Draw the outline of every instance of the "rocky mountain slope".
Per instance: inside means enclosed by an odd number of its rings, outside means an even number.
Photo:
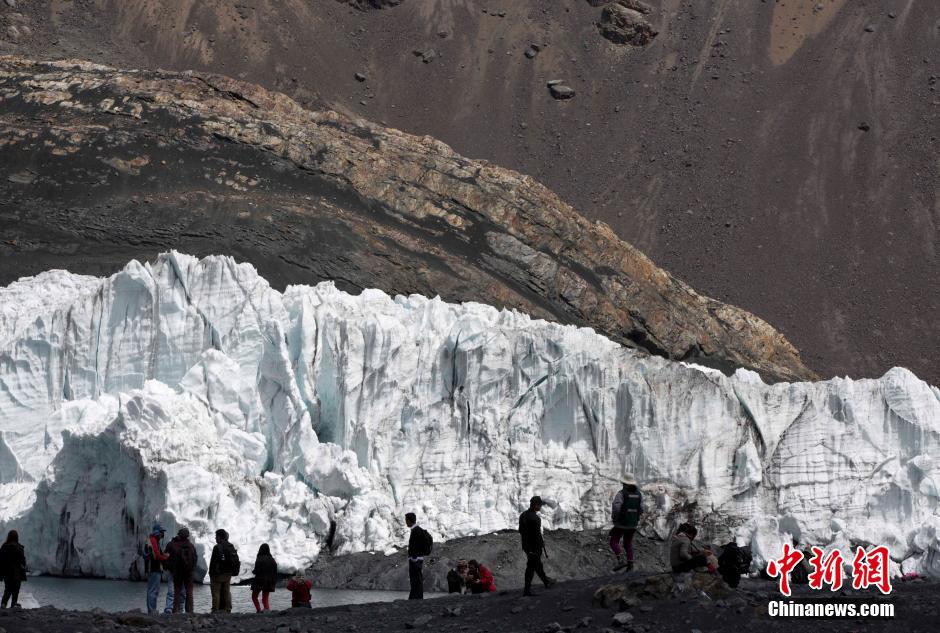
[[[666,269],[704,293],[753,312],[778,327],[821,375],[878,376],[893,365],[903,365],[937,384],[940,372],[931,351],[940,348],[938,237],[938,79],[940,72],[940,3],[903,0],[784,0],[761,2],[650,0],[606,4],[598,0],[511,1],[257,0],[12,0],[0,4],[0,50],[43,58],[77,57],[118,66],[219,72],[287,93],[303,104],[362,116],[406,131],[440,138],[465,156],[483,158],[537,178],[590,219],[599,219]],[[575,96],[555,101],[546,83],[558,78]]]
[[[148,258],[165,249],[181,248],[200,254],[227,252],[252,262],[277,285],[335,280],[345,290],[378,287],[390,293],[436,295],[459,301],[472,300],[519,309],[534,316],[592,327],[615,340],[661,356],[721,367],[747,366],[772,379],[805,379],[814,377],[790,342],[763,321],[746,312],[702,296],[661,269],[602,224],[590,222],[530,177],[460,156],[444,144],[329,111],[309,112],[285,96],[220,76],[146,71],[120,71],[83,62],[41,63],[10,57],[0,59],[0,219],[3,223],[2,276],[7,282],[46,266],[96,274],[111,273],[132,257]]]

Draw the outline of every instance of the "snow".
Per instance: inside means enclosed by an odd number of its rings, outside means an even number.
[[[107,280],[50,271],[0,290],[0,529],[19,528],[35,572],[126,577],[150,525],[157,519],[172,532],[184,524],[193,532],[204,569],[217,527],[230,531],[247,574],[259,544],[269,542],[284,572],[310,563],[320,552],[389,551],[406,540],[403,512],[415,511],[438,540],[512,528],[533,493],[546,497],[545,525],[578,529],[605,525],[621,471],[635,471],[647,495],[646,534],[665,537],[681,518],[694,517],[706,537],[751,542],[758,560],[777,555],[783,540],[841,547],[887,543],[901,570],[940,574],[938,492],[940,480],[940,393],[902,368],[893,369],[880,379],[765,385],[755,373],[740,369],[731,378],[711,369],[642,356],[584,328],[558,325],[472,302],[458,305],[418,296],[392,298],[374,289],[352,296],[327,283],[276,291],[250,266],[222,256],[199,259],[173,252],[150,264],[132,263]]]

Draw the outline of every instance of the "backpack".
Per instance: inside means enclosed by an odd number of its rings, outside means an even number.
[[[170,568],[176,576],[191,573],[195,567],[196,553],[193,544],[188,541],[174,541],[170,553]]]
[[[749,547],[740,547],[733,541],[727,544],[723,547],[721,555],[718,560],[718,569],[724,573],[737,574],[747,574],[750,568],[752,557]]]
[[[434,539],[431,535],[431,533],[426,530],[424,532],[424,556],[430,556],[431,552],[434,548]]]
[[[240,561],[238,556],[237,551],[234,547],[230,545],[231,549],[227,554],[227,560],[230,573],[237,576],[240,572]]]
[[[420,535],[423,541],[424,548],[423,548],[422,556],[427,556],[431,554],[433,547],[433,538],[430,533],[426,530],[422,529],[422,534]]]
[[[628,528],[636,528],[639,523],[640,511],[642,503],[642,493],[638,490],[634,492],[629,492],[623,491],[622,498],[622,502],[616,520],[616,524],[625,526]]]

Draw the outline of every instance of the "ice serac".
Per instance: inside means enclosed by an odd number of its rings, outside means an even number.
[[[327,283],[275,291],[249,266],[225,257],[196,258],[169,252],[150,264],[132,263],[109,279],[92,279],[54,270],[0,291],[34,299],[0,309],[0,527],[18,527],[26,537],[34,569],[56,573],[125,577],[136,562],[137,548],[153,521],[191,527],[204,565],[215,527],[230,529],[247,565],[259,543],[270,542],[284,571],[307,564],[322,551],[386,550],[403,540],[401,515],[413,509],[439,539],[476,534],[513,526],[532,493],[548,497],[547,526],[582,528],[604,525],[619,473],[632,469],[644,484],[650,508],[641,529],[664,537],[686,515],[702,523],[708,537],[750,539],[759,557],[773,553],[784,538],[848,548],[855,543],[887,543],[900,567],[938,573],[940,393],[900,367],[875,380],[765,384],[755,372],[740,370],[733,375],[641,354],[584,328],[558,325],[476,303],[452,304],[415,295],[393,298],[373,289],[352,297]]]

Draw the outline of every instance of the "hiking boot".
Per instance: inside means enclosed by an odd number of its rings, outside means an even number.
[[[615,565],[612,569],[612,571],[618,571],[627,565],[627,562],[623,553],[621,553],[616,555],[616,561]]]
[[[554,579],[550,578],[544,583],[546,589],[549,589],[553,587],[558,582]]]
[[[527,588],[525,588],[523,593],[523,597],[534,597],[536,594],[531,589]]]
[[[634,567],[634,561],[629,561],[626,563],[626,567],[625,572],[629,572],[633,571]]]

